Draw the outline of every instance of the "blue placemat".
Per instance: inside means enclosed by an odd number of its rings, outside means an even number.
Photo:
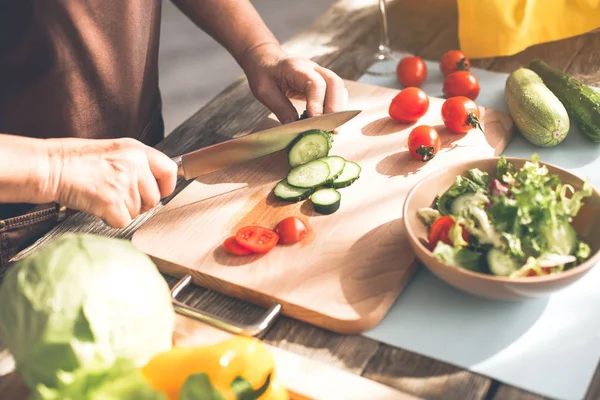
[[[548,298],[517,302],[488,301],[461,292],[449,286],[423,268],[419,271],[380,324],[363,335],[377,340],[459,366],[529,391],[557,399],[580,399],[584,397],[600,359],[600,265],[574,284]],[[529,157],[537,151],[541,160],[561,166],[591,181],[595,186],[600,187],[600,146],[586,139],[573,126],[566,139],[557,148],[545,149],[533,146],[517,133],[505,151],[506,156]],[[504,85],[508,74],[473,69],[481,84],[481,92],[477,100],[478,105],[508,112],[504,100]],[[441,97],[443,80],[436,62],[427,62],[429,77],[422,87],[429,95]],[[364,75],[358,82],[400,89],[395,77]],[[381,63],[379,69],[386,66]]]

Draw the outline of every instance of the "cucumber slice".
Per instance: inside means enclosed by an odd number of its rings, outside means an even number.
[[[346,160],[342,173],[335,179],[331,185],[334,188],[343,188],[349,186],[357,180],[360,176],[361,171],[361,167],[357,163],[350,161]]]
[[[284,201],[297,202],[308,198],[315,190],[311,188],[300,188],[292,186],[284,179],[275,186],[274,191],[274,196],[278,199]]]
[[[343,157],[337,156],[329,156],[318,159],[327,163],[330,169],[330,174],[328,178],[327,183],[331,183],[338,177],[339,177],[343,170],[346,162]]]
[[[520,268],[515,260],[509,255],[495,248],[493,248],[488,251],[487,256],[487,260],[490,270],[494,275],[499,276],[508,276]]]
[[[288,184],[298,188],[315,188],[325,183],[329,177],[330,171],[328,164],[326,162],[318,160],[314,160],[296,167],[291,170],[287,177],[287,182]]]
[[[341,202],[341,196],[339,192],[335,189],[331,188],[327,188],[323,189],[319,189],[311,195],[311,201],[316,212],[327,215],[333,213],[339,209]]]
[[[319,130],[310,130],[300,134],[290,145],[288,153],[288,160],[291,167],[295,167],[323,157],[327,156],[332,146],[333,138],[331,132]]]

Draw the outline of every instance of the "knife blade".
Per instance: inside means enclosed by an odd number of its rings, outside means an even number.
[[[285,149],[300,133],[312,129],[319,129],[327,131],[332,131],[358,115],[363,110],[351,110],[320,115],[281,125],[209,146],[171,159],[178,164],[178,175],[183,177],[187,180],[191,179],[269,154]]]

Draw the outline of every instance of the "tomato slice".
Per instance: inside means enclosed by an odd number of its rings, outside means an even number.
[[[428,241],[431,249],[434,249],[438,242],[441,241],[449,245],[453,245],[453,244],[449,236],[449,230],[454,226],[455,222],[454,218],[447,216],[441,216],[436,219],[432,225],[429,231]],[[469,242],[470,236],[467,230],[464,226],[461,225],[462,229],[462,233],[463,239],[467,242]]]
[[[290,244],[298,242],[308,235],[309,230],[307,224],[301,219],[297,217],[293,216],[284,219],[279,222],[274,231],[279,235],[279,244]]]
[[[256,253],[267,253],[276,245],[279,240],[279,235],[272,230],[264,227],[252,225],[254,226],[249,226],[243,227],[237,231],[235,238],[240,245]]]
[[[237,241],[235,236],[231,236],[226,239],[225,239],[223,243],[223,247],[230,253],[236,255],[245,255],[250,254],[253,252],[251,250],[240,245]]]

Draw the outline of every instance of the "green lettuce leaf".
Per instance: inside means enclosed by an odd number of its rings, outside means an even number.
[[[458,197],[466,193],[476,193],[482,188],[470,179],[458,175],[455,181],[452,186],[441,195],[437,202],[437,206],[439,210],[442,215],[451,215],[451,206],[453,201]]]
[[[482,189],[487,190],[489,186],[490,182],[490,178],[488,173],[480,170],[481,169],[475,168],[474,169],[470,169],[468,170],[468,174],[471,179],[475,184],[479,185]]]
[[[433,251],[434,256],[443,262],[458,267],[477,272],[482,272],[483,255],[481,253],[470,250],[464,247],[452,247],[441,241],[439,241]]]
[[[35,400],[111,400],[124,399],[147,400],[167,400],[166,395],[152,388],[132,361],[119,358],[112,366],[108,367],[100,362],[94,362],[73,372],[58,372],[58,383],[56,387],[48,387],[42,384],[37,386],[31,397]]]

